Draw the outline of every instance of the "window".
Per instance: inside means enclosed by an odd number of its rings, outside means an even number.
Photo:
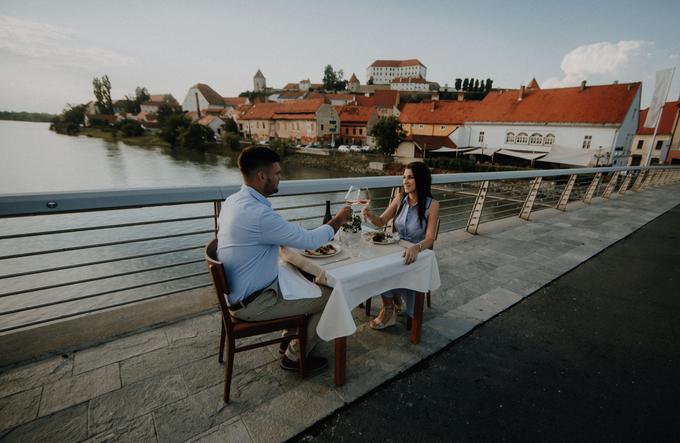
[[[543,143],[543,137],[542,135],[537,133],[533,133],[530,138],[529,143],[532,145],[542,145]]]
[[[657,141],[655,148],[655,150],[661,150],[663,144],[663,140],[658,140],[660,141]]]
[[[355,135],[356,135],[356,128],[353,128],[353,130],[352,134]]]
[[[359,135],[363,135],[363,128],[359,128]]]
[[[554,145],[555,137],[553,134],[547,134],[544,140],[544,145],[549,146],[550,146]]]
[[[584,138],[582,146],[582,149],[590,149],[592,140],[592,136],[590,135],[586,135]]]
[[[528,135],[525,133],[520,133],[517,135],[516,142],[516,143],[521,144],[527,144],[528,142]]]
[[[424,128],[424,124],[419,124],[419,128],[422,129]]]
[[[640,150],[642,149],[644,144],[644,140],[639,140],[637,145],[637,149]]]
[[[512,132],[508,132],[506,135],[506,143],[515,143],[515,134]]]
[[[480,131],[479,134],[478,141],[479,143],[483,143],[484,141],[484,131]]]
[[[239,131],[241,131],[242,133],[243,129],[243,124],[241,123],[239,123]]]
[[[447,129],[446,128],[446,125],[440,125],[440,129],[443,130]]]
[[[322,123],[320,126],[320,130],[323,131],[324,131],[324,126]]]

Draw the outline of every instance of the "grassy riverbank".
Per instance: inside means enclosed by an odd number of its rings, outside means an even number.
[[[110,142],[114,142],[119,141],[129,145],[145,147],[158,147],[169,148],[170,145],[157,136],[151,134],[147,134],[137,137],[121,137],[120,132],[97,128],[80,128],[80,135],[88,137],[94,137],[103,139]]]

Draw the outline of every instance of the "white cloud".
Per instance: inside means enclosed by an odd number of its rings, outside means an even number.
[[[135,63],[135,58],[103,48],[89,46],[78,33],[72,30],[55,26],[49,24],[22,20],[15,17],[0,15],[0,53],[54,67],[72,67],[90,70],[102,67],[108,67],[123,66]]]
[[[563,57],[560,67],[562,71],[562,77],[552,77],[541,82],[541,86],[547,88],[575,86],[585,79],[589,84],[607,84],[617,80],[621,82],[628,82],[643,81],[643,107],[654,84],[654,73],[658,70],[677,65],[679,56],[658,48],[654,42],[641,40],[622,40],[617,43],[601,42],[579,46],[568,53]]]

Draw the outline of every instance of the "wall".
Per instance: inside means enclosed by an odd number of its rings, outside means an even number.
[[[633,147],[632,142],[638,127],[641,95],[641,89],[640,87],[623,121],[614,141],[610,151],[611,164],[614,166],[626,166]]]
[[[653,135],[641,135],[637,134],[632,138],[632,142],[630,150],[630,154],[626,158],[627,160],[626,165],[633,165],[633,160],[639,156],[640,162],[635,161],[635,165],[645,164],[652,143]],[[651,159],[656,159],[657,162],[661,163],[666,156],[671,138],[670,134],[657,135],[653,145],[655,145],[660,141],[662,141],[662,149],[652,149],[652,155]],[[643,143],[642,148],[638,150],[638,145],[641,140]]]
[[[199,105],[202,110],[210,107],[208,102],[198,90],[197,88],[193,87],[188,91],[182,104],[182,110],[188,112],[197,112],[196,105],[195,93],[198,93],[199,101]]]

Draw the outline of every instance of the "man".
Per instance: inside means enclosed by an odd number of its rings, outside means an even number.
[[[238,159],[238,165],[243,177],[243,184],[240,191],[228,197],[223,204],[218,221],[219,225],[217,257],[223,264],[230,291],[228,302],[232,315],[240,320],[249,321],[267,320],[309,313],[306,353],[310,351],[318,341],[316,327],[331,291],[329,287],[321,287],[322,297],[291,300],[282,299],[278,278],[278,254],[280,245],[303,249],[315,249],[330,241],[341,225],[351,219],[352,213],[349,207],[342,208],[328,223],[313,230],[307,230],[287,221],[273,210],[266,197],[277,193],[281,174],[280,158],[277,153],[267,147],[251,147],[242,151]],[[281,368],[288,370],[297,370],[299,355],[299,343],[294,339],[287,347],[281,361]],[[305,359],[309,373],[328,366],[324,358],[310,356]]]

